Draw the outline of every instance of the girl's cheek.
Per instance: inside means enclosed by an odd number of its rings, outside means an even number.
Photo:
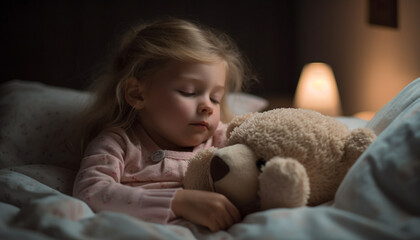
[[[177,114],[181,114],[185,115],[186,114],[190,114],[194,111],[194,107],[193,104],[187,101],[177,100],[179,101],[175,101],[169,102],[168,103],[167,107]]]
[[[215,108],[217,107],[215,107],[213,113],[213,118],[212,116],[213,122],[214,123],[218,123],[220,120],[220,107]]]

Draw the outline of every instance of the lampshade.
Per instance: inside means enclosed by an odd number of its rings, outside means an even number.
[[[330,66],[324,63],[311,63],[304,66],[298,84],[293,105],[298,108],[311,109],[319,112],[325,115],[333,116],[337,116],[341,114],[341,105],[338,91],[333,72]]]

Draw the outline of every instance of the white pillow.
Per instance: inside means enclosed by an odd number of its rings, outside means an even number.
[[[87,100],[88,94],[84,92],[49,86],[39,83],[26,81],[14,80],[1,85],[0,91],[1,95],[0,100],[0,168],[25,165],[30,164],[44,164],[74,169],[78,169],[79,161],[74,153],[72,155],[68,146],[75,143],[68,142],[68,131],[70,125],[81,108],[83,103]]]
[[[420,197],[420,153],[419,149],[420,145],[420,98],[417,98],[414,102],[403,109],[399,109],[400,113],[392,122],[389,126],[385,128],[377,138],[362,155],[352,167],[344,179],[336,194],[334,206],[338,208],[387,223],[398,229],[405,229],[408,234],[411,221],[412,230],[418,231],[418,218],[420,211],[419,201]],[[417,225],[413,224],[416,220]]]
[[[367,127],[372,129],[378,136],[385,129],[389,126],[394,124],[395,121],[397,125],[401,117],[405,116],[405,112],[411,111],[410,106],[416,103],[415,102],[420,100],[420,78],[417,78],[408,85],[397,94],[394,98],[378,111],[372,119],[367,125]]]
[[[230,93],[227,97],[227,103],[231,111],[234,115],[240,115],[252,112],[258,112],[264,110],[268,105],[268,101],[260,97],[251,94],[245,93]]]
[[[338,116],[340,117],[335,117],[337,120],[346,125],[349,129],[349,130],[353,130],[357,128],[363,127],[367,127],[366,126],[368,122],[369,121],[365,120],[355,117],[343,116]]]

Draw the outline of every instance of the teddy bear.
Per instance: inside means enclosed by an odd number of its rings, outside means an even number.
[[[311,110],[291,108],[280,108],[261,112],[251,113],[235,117],[229,124],[227,130],[227,146],[220,148],[213,147],[199,152],[191,158],[183,180],[184,188],[217,192],[226,196],[239,210],[244,215],[257,211],[275,208],[292,208],[304,206],[315,206],[333,200],[336,191],[350,167],[375,139],[375,134],[369,128],[359,128],[350,131],[348,127],[336,119]]]

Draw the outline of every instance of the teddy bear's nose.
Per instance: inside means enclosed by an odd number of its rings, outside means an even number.
[[[229,173],[229,167],[222,158],[218,157],[219,156],[214,156],[211,161],[210,166],[210,170],[213,181],[214,182],[215,182],[221,179]]]

